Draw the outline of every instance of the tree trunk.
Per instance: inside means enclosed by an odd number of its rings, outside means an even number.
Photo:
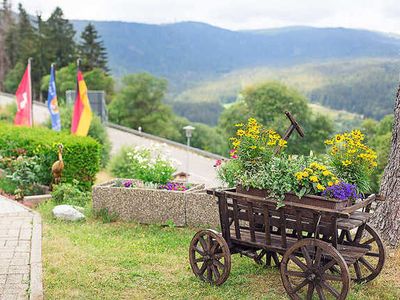
[[[389,157],[388,164],[385,168],[380,187],[380,194],[386,199],[385,202],[379,204],[373,216],[373,222],[375,226],[381,233],[382,237],[390,246],[395,247],[399,245],[400,239],[400,86],[399,86],[396,97],[394,113],[394,121],[392,133],[391,151]]]

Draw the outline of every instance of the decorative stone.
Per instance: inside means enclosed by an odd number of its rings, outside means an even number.
[[[84,219],[85,217],[82,213],[70,205],[59,205],[55,207],[54,207],[52,211],[55,218],[68,221],[78,221]]]

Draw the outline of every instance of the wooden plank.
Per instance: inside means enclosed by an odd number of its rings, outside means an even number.
[[[254,219],[253,204],[250,200],[248,203],[248,208],[247,208],[249,223],[251,239],[252,242],[255,242],[255,224]]]
[[[368,198],[357,203],[349,207],[344,208],[342,211],[344,213],[349,213],[349,214],[353,213],[358,210],[367,206],[371,203],[376,200],[376,198],[375,194],[371,194]]]
[[[302,234],[303,230],[302,225],[302,217],[301,210],[296,210],[296,232],[299,240],[303,238]]]
[[[235,234],[237,239],[239,239],[241,238],[240,229],[239,219],[238,215],[239,209],[237,204],[237,200],[235,199],[233,199],[233,218],[235,230]]]
[[[267,245],[270,245],[271,243],[270,223],[270,219],[268,206],[264,206],[263,215],[264,219],[265,235],[265,240]]]
[[[286,220],[285,213],[284,209],[280,209],[280,222],[281,238],[281,242],[282,248],[287,248],[287,244],[286,227]]]

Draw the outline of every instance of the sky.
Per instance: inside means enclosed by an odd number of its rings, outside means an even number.
[[[15,9],[17,2],[21,2],[30,14],[40,12],[46,19],[57,5],[63,9],[66,18],[71,19],[122,21],[157,24],[170,23],[182,21],[198,21],[233,30],[272,28],[277,27],[300,25],[320,27],[336,27],[359,28],[400,34],[400,9],[399,0],[18,0],[11,0]]]

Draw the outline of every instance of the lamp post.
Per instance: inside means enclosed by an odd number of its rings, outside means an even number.
[[[190,141],[191,136],[192,138],[192,133],[194,129],[195,131],[195,127],[188,125],[182,128],[185,130],[185,131],[187,139],[187,146],[186,163],[186,168],[187,180],[188,182],[189,170],[189,155]]]

